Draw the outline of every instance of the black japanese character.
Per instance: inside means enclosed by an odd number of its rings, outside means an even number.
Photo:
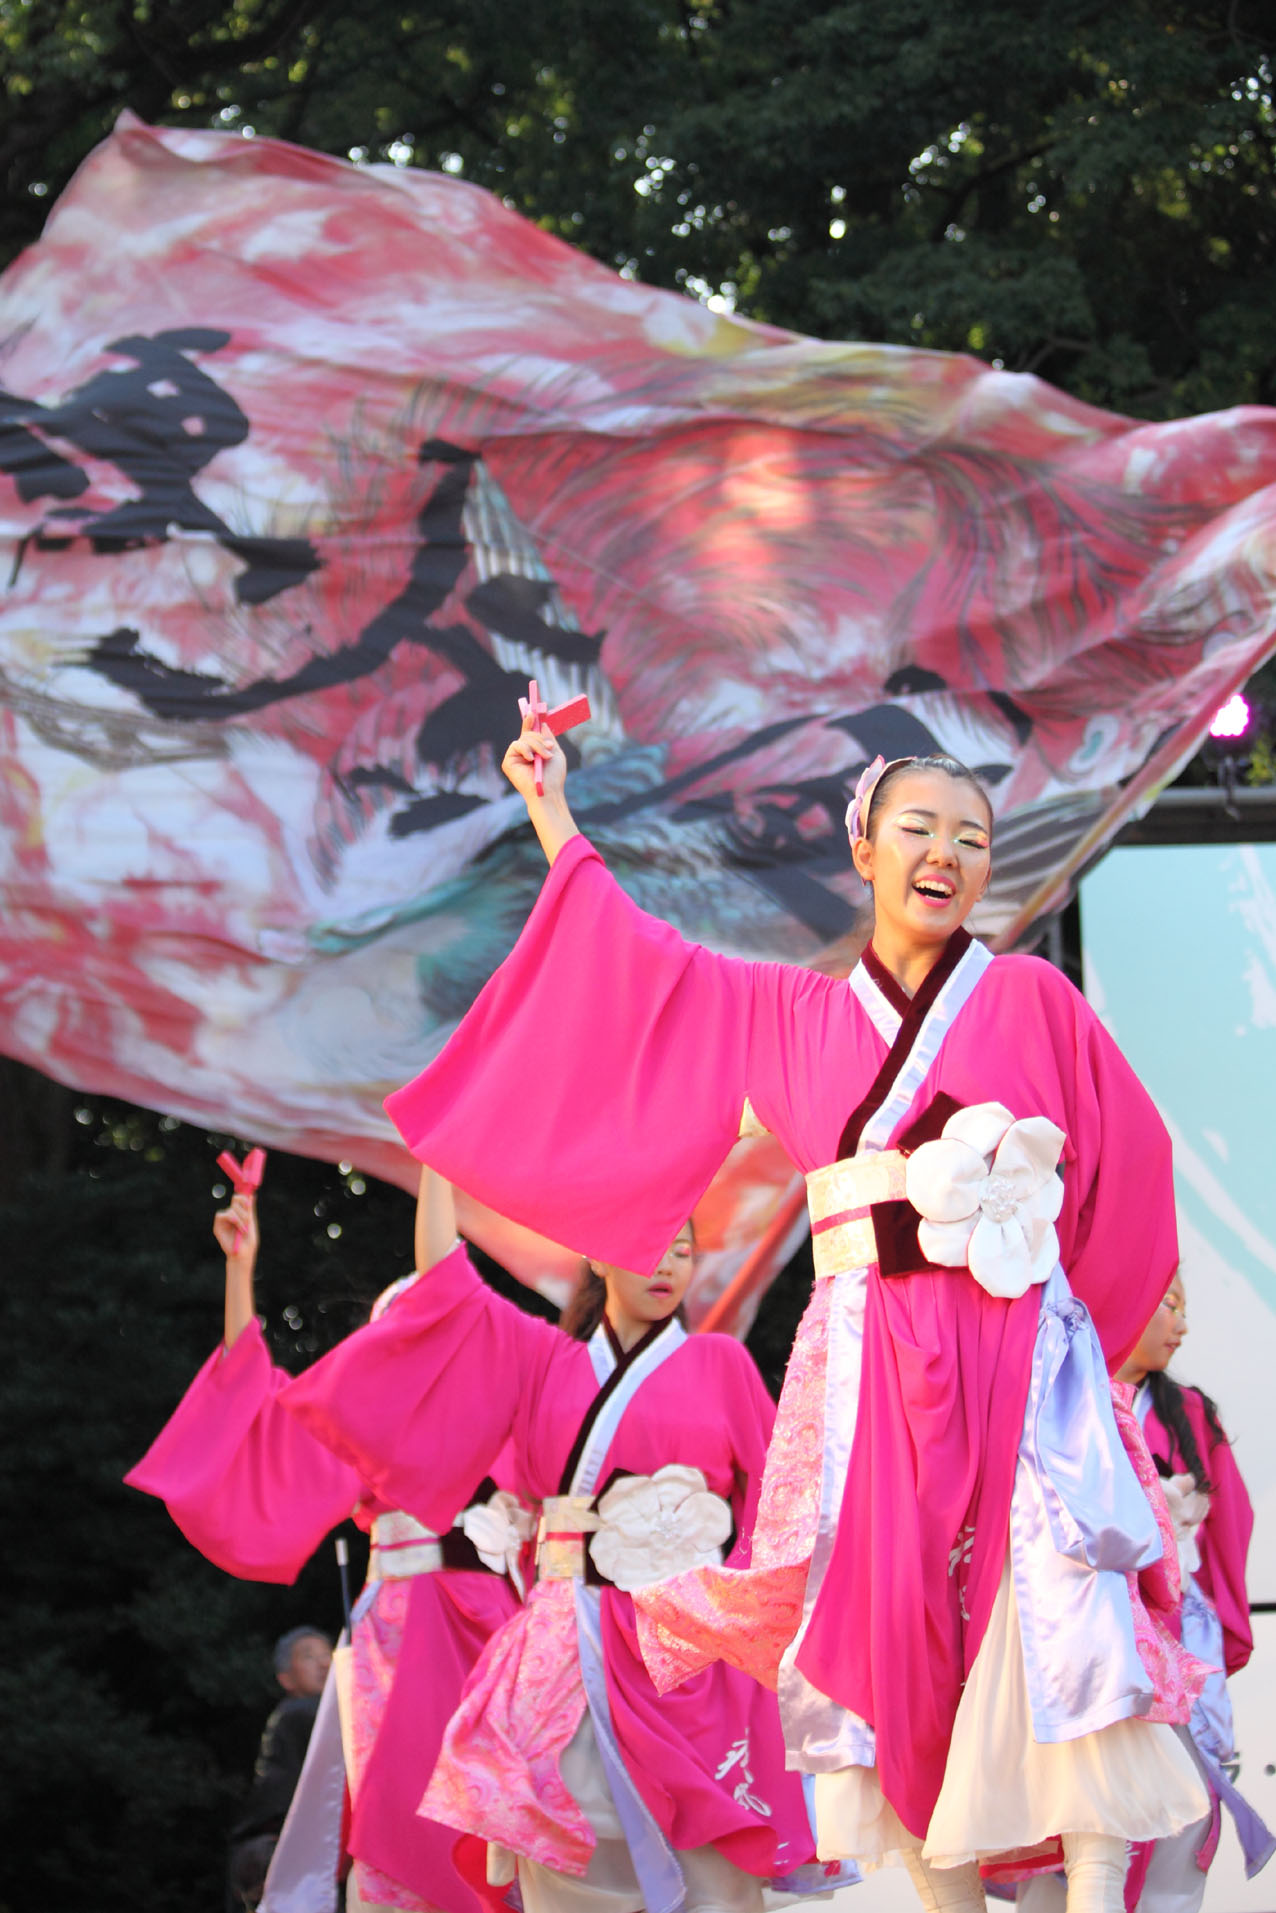
[[[259,605],[304,580],[321,562],[307,540],[249,536],[234,532],[194,491],[192,481],[218,453],[245,441],[250,421],[235,401],[188,354],[215,351],[229,342],[231,334],[220,330],[192,327],[113,340],[108,349],[134,361],[132,368],[100,371],[58,405],[48,407],[0,390],[0,469],[12,476],[22,499],[81,497],[89,482],[79,467],[43,443],[46,436],[68,442],[86,456],[115,466],[137,487],[138,495],[105,512],[87,514],[70,504],[54,508],[32,541],[37,549],[59,548],[66,540],[52,529],[56,520],[67,522],[67,536],[88,536],[96,552],[107,554],[165,541],[173,530],[207,534],[246,566],[235,582],[240,602]]]

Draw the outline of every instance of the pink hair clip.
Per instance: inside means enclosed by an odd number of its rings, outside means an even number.
[[[862,772],[846,811],[845,820],[849,839],[852,844],[860,837],[866,834],[866,823],[873,793],[880,778],[886,768],[886,760],[879,754]]]

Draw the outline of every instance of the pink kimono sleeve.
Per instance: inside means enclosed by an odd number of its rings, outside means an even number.
[[[726,959],[690,943],[631,902],[585,838],[576,837],[558,855],[515,949],[487,984],[436,1061],[385,1104],[413,1154],[496,1211],[574,1249],[633,1270],[650,1271],[691,1212],[738,1136],[744,1101],[756,1077],[762,1102],[784,1102],[767,1087],[784,1065],[776,1049],[790,1020],[784,1012],[796,990],[825,980],[786,966]]]
[[[510,1435],[520,1401],[538,1388],[560,1345],[574,1347],[552,1325],[524,1313],[485,1287],[461,1244],[406,1291],[382,1317],[354,1333],[284,1388],[281,1403],[302,1429],[353,1467],[387,1505],[405,1510],[436,1530],[446,1529],[492,1467]]]
[[[359,1477],[279,1406],[279,1391],[290,1378],[272,1363],[259,1325],[253,1321],[228,1352],[220,1347],[204,1364],[170,1420],[140,1462],[125,1477],[127,1484],[162,1499],[182,1532],[213,1564],[241,1578],[291,1583],[327,1533],[349,1515],[363,1492]]]
[[[1074,1107],[1066,1125],[1081,1194],[1063,1260],[1071,1287],[1089,1309],[1110,1371],[1114,1373],[1132,1350],[1178,1265],[1178,1247],[1170,1139],[1153,1103],[1110,1035],[1084,1000],[1060,977],[1054,989],[1065,991],[1072,1010],[1071,1029],[1055,1031],[1064,1088]],[[1051,1017],[1062,1007],[1055,997]]]
[[[1230,1675],[1245,1667],[1254,1649],[1246,1579],[1246,1563],[1254,1522],[1251,1502],[1229,1443],[1216,1440],[1208,1426],[1198,1393],[1185,1387],[1183,1397],[1212,1486],[1208,1515],[1197,1534],[1201,1560],[1197,1575],[1198,1584],[1218,1614],[1223,1629],[1225,1672]]]

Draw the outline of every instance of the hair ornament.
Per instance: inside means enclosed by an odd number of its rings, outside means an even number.
[[[855,791],[846,811],[846,825],[851,843],[866,835],[870,809],[877,786],[886,774],[902,767],[926,761],[913,756],[904,756],[885,761],[880,754],[865,769],[858,780]]]
[[[886,767],[886,760],[879,754],[865,767],[858,780],[845,814],[845,820],[848,836],[852,844],[865,833],[865,826],[873,792],[879,779]]]

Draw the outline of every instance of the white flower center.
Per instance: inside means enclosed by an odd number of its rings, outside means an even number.
[[[681,1539],[684,1524],[680,1507],[672,1510],[662,1510],[652,1522],[651,1539],[659,1544],[675,1543]]]
[[[1019,1206],[1019,1199],[1010,1180],[1003,1175],[991,1174],[985,1180],[980,1190],[980,1204],[983,1214],[994,1223],[1004,1224],[1013,1218]]]

